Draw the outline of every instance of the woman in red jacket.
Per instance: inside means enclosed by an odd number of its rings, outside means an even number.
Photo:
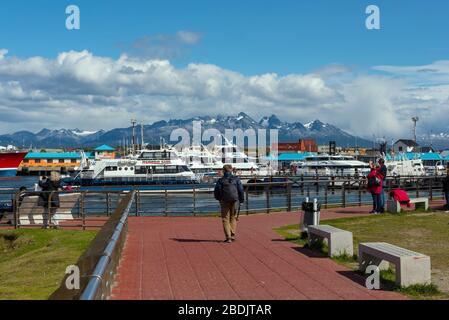
[[[368,191],[372,194],[373,202],[373,210],[369,213],[373,213],[376,214],[381,213],[382,209],[381,207],[382,203],[381,204],[382,182],[383,176],[380,171],[380,167],[377,163],[375,166],[373,162],[370,162],[371,171],[367,177],[368,179]]]

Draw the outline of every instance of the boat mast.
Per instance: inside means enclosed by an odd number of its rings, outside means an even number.
[[[131,119],[132,129],[132,152],[134,156],[135,154],[136,138],[135,132],[135,128],[137,121],[135,119]]]

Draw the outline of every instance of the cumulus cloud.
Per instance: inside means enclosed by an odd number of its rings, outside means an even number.
[[[116,59],[94,55],[88,51],[75,51],[63,52],[53,59],[34,57],[24,59],[8,56],[7,50],[0,50],[0,129],[2,133],[25,129],[37,131],[44,127],[57,128],[78,128],[90,130],[127,126],[130,118],[135,117],[148,123],[163,119],[188,117],[202,115],[235,114],[243,110],[256,118],[274,113],[284,120],[305,122],[317,118],[337,125],[356,134],[368,137],[375,135],[396,136],[409,133],[409,116],[419,109],[431,125],[445,126],[441,118],[447,111],[449,86],[429,87],[411,86],[407,80],[384,75],[345,76],[345,68],[334,66],[324,73],[296,74],[281,76],[273,73],[250,76],[208,64],[192,63],[183,68],[176,68],[169,60],[140,57],[124,54]],[[193,34],[186,33],[178,36],[188,43],[199,41]]]

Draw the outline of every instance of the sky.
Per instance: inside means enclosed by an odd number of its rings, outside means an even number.
[[[319,119],[361,136],[409,137],[411,133],[411,116],[420,116],[419,131],[423,133],[449,132],[448,116],[449,106],[449,18],[449,2],[443,0],[413,1],[313,0],[183,0],[73,1],[53,0],[17,0],[0,2],[0,134],[24,130],[37,131],[43,128],[78,128],[89,131],[127,126],[132,116],[147,123],[165,119],[244,112],[257,119],[275,113],[281,120],[306,122]],[[66,29],[66,8],[71,4],[80,8],[80,30]],[[376,5],[380,10],[380,30],[368,30],[364,23],[369,15],[365,11],[368,5]]]

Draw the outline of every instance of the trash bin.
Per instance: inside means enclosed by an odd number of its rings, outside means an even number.
[[[320,221],[320,208],[321,206],[319,202],[318,204],[317,198],[310,202],[308,198],[305,199],[307,200],[302,203],[302,209],[304,212],[302,216],[301,225],[301,232],[308,232],[308,226],[311,225],[319,225]]]

